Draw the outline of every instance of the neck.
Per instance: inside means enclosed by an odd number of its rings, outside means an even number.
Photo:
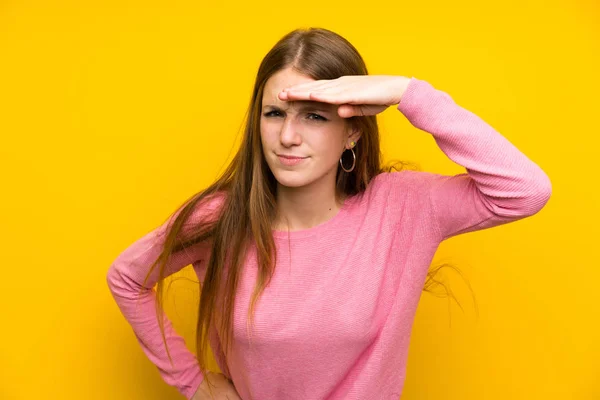
[[[274,223],[274,229],[279,230],[287,230],[291,231],[308,229],[323,223],[334,217],[343,205],[335,201],[335,173],[333,179],[326,177],[303,187],[287,187],[278,184],[277,201],[278,214]]]

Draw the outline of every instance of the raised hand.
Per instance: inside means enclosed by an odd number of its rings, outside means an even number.
[[[403,76],[381,75],[348,75],[331,80],[319,80],[295,85],[284,89],[279,95],[279,100],[290,101],[314,101],[335,104],[339,104],[338,113],[342,118],[348,118],[354,116],[366,116],[378,114],[391,105],[398,104],[411,79]]]

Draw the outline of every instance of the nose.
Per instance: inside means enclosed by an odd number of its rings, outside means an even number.
[[[283,123],[281,127],[280,136],[280,141],[283,146],[288,147],[301,144],[301,135],[297,132],[297,128],[293,116],[288,114],[285,118]]]

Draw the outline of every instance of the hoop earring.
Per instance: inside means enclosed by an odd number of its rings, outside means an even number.
[[[353,157],[353,162],[352,166],[349,170],[345,169],[342,162],[343,155],[342,153],[342,157],[340,159],[340,164],[342,168],[345,172],[350,172],[354,169],[356,161],[356,156],[353,149],[351,148],[349,149],[351,150]]]

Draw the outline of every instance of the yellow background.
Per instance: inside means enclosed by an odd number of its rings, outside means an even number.
[[[146,358],[108,291],[105,275],[114,258],[133,241],[162,222],[184,199],[208,185],[235,152],[258,63],[283,34],[297,27],[321,26],[342,34],[360,50],[372,74],[394,74],[423,79],[451,95],[458,104],[480,115],[548,173],[554,186],[551,200],[538,215],[509,225],[452,238],[441,245],[433,265],[447,260],[459,268],[477,296],[474,304],[462,277],[448,268],[443,272],[463,307],[425,293],[417,310],[403,400],[450,399],[600,399],[600,376],[598,232],[599,58],[599,6],[593,1],[427,1],[423,2],[277,1],[229,2],[75,1],[0,1],[0,153],[3,262],[2,325],[0,332],[0,399],[180,399],[178,392],[161,380],[157,370]],[[385,157],[419,162],[423,170],[451,174],[465,171],[444,156],[430,136],[411,127],[402,114],[390,108],[380,116]],[[166,309],[183,336],[192,340],[197,297],[192,283],[180,279],[173,285]],[[179,275],[194,279],[189,266]]]

